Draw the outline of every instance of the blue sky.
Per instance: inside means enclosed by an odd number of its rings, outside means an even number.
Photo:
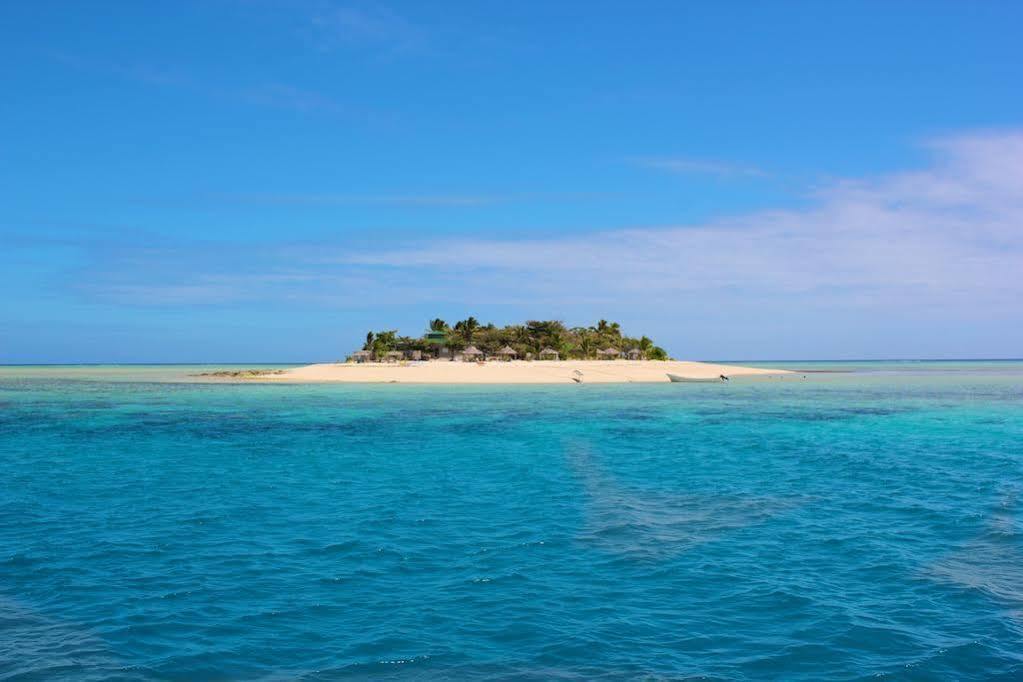
[[[700,359],[1016,357],[1023,351],[1023,88],[1022,5],[1007,2],[707,3],[356,3],[323,1],[210,0],[172,3],[5,3],[0,12],[3,143],[0,147],[0,362],[299,361],[335,359],[355,347],[368,328],[417,333],[432,316],[513,322],[528,318],[559,318],[574,326],[605,317],[652,336],[678,357]]]

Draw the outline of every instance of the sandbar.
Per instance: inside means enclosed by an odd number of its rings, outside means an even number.
[[[686,361],[576,360],[554,361],[489,361],[484,363],[431,360],[419,362],[391,363],[320,363],[294,368],[271,374],[243,377],[245,381],[255,381],[271,383],[399,383],[422,384],[543,384],[582,383],[656,383],[669,382],[668,373],[695,379],[714,378],[723,375],[730,377],[780,377],[794,373],[783,369],[756,368],[734,365]]]

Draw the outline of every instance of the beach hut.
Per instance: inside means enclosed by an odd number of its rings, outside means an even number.
[[[449,349],[446,345],[447,341],[447,332],[431,330],[425,333],[423,337],[424,341],[429,345],[431,355],[436,358],[442,358],[451,359]]]
[[[359,350],[351,353],[351,358],[354,362],[359,363],[369,362],[372,358],[372,352],[365,350]]]
[[[540,351],[539,356],[539,360],[551,360],[556,361],[560,359],[559,352],[550,347],[545,347]]]
[[[598,355],[607,360],[613,360],[619,356],[620,352],[616,349],[610,347],[603,350],[598,351]]]
[[[629,360],[639,360],[643,359],[643,355],[641,350],[635,347],[628,350],[626,355]]]
[[[517,356],[517,352],[511,347],[506,345],[497,352],[504,360],[509,361],[513,360]]]
[[[404,352],[395,350],[386,353],[384,357],[384,361],[390,363],[394,363],[404,359]]]
[[[469,362],[479,360],[483,354],[477,347],[471,345],[461,352],[463,361]]]

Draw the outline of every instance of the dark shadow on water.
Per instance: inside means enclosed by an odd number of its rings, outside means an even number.
[[[924,574],[931,579],[982,592],[989,597],[1008,603],[1018,608],[1023,602],[1023,537],[1020,526],[1020,488],[1015,486],[1004,492],[997,506],[988,517],[984,529],[979,535],[925,569]]]
[[[583,443],[567,443],[565,449],[567,463],[581,483],[585,496],[585,526],[578,537],[584,542],[607,552],[639,559],[660,560],[688,550],[698,545],[719,539],[728,532],[761,523],[801,504],[806,500],[761,496],[751,496],[735,494],[675,493],[629,489],[621,485],[596,462],[588,446]]]
[[[16,601],[0,596],[0,679],[16,679],[133,680],[143,680],[149,677],[134,670],[115,655],[106,642],[86,628],[46,616]]]

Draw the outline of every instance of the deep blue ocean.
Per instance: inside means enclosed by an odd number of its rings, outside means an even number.
[[[853,370],[783,380],[751,379],[722,384],[503,386],[175,384],[189,368],[0,368],[0,679],[9,680],[650,679],[1023,679],[1023,362],[789,364],[785,367]]]

